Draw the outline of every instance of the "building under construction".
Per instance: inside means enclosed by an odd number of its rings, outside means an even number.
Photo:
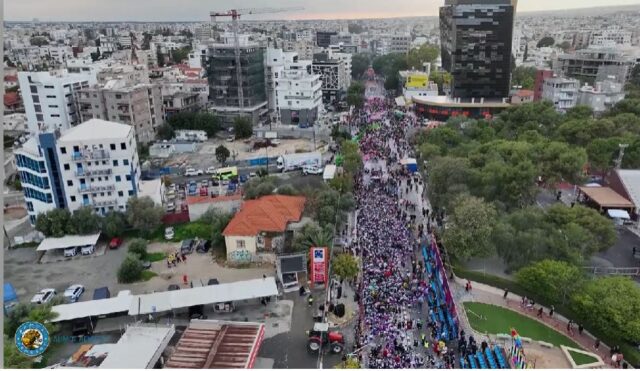
[[[212,109],[227,125],[231,124],[236,117],[243,116],[248,117],[254,125],[268,121],[268,112],[265,83],[264,49],[257,44],[250,42],[248,35],[238,35],[238,42],[240,66],[240,75],[236,67],[235,40],[233,33],[224,33],[221,38],[221,43],[210,44],[207,67],[210,90],[210,99],[213,104]],[[238,80],[239,76],[242,83],[242,95],[238,91],[239,87]],[[240,95],[244,102],[240,102]]]

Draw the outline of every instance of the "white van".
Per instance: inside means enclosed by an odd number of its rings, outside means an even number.
[[[68,248],[64,249],[64,257],[73,257],[77,255],[77,248],[75,247],[70,247],[72,248]]]
[[[88,245],[90,246],[85,246],[81,248],[81,255],[89,255],[93,254],[95,250],[95,246],[93,245]]]

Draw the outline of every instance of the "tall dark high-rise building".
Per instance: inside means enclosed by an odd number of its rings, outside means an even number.
[[[445,0],[445,4],[440,10],[441,51],[443,68],[452,74],[451,96],[455,98],[468,99],[472,98],[501,99],[509,96],[511,73],[511,55],[513,27],[517,0]]]

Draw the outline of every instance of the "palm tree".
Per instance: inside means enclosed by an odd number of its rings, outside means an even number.
[[[315,223],[308,223],[294,236],[293,249],[296,251],[301,251],[309,249],[311,247],[332,247],[333,234],[331,230],[321,228]]]

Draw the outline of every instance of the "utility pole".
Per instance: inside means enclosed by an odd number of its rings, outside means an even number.
[[[630,144],[626,144],[620,143],[619,145],[619,149],[620,149],[618,157],[615,161],[615,168],[620,170],[622,162],[624,156],[625,150],[629,145]]]

